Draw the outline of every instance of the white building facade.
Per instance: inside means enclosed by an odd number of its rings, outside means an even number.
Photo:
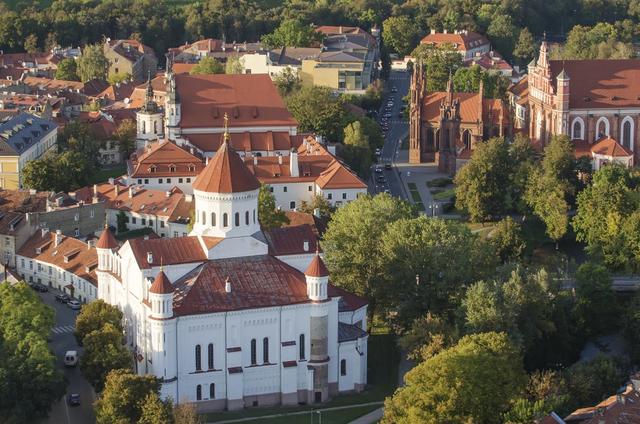
[[[152,374],[162,379],[162,395],[183,402],[196,402],[200,411],[231,409],[253,406],[322,402],[341,392],[360,391],[366,386],[367,341],[366,302],[329,284],[329,274],[319,254],[309,251],[309,245],[300,241],[300,252],[291,264],[283,257],[274,256],[257,220],[257,197],[259,182],[229,145],[225,135],[225,142],[193,185],[196,219],[190,236],[155,240],[132,239],[119,248],[113,243],[106,243],[111,234],[106,229],[98,243],[98,264],[99,298],[118,306],[124,312],[124,326],[128,343],[135,353],[137,373]]]

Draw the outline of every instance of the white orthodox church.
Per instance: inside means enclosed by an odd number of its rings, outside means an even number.
[[[286,228],[263,231],[258,222],[258,181],[228,142],[229,134],[224,132],[222,145],[193,184],[196,219],[190,236],[174,238],[131,239],[119,248],[109,229],[104,229],[96,246],[98,254],[98,297],[122,309],[127,341],[134,353],[138,374],[154,374],[162,380],[162,395],[180,402],[196,402],[200,411],[243,408],[249,406],[322,402],[339,393],[363,390],[367,380],[367,302],[332,285],[315,240],[302,239]]]

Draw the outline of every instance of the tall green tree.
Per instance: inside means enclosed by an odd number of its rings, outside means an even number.
[[[172,404],[171,400],[165,401],[161,400],[157,393],[152,393],[147,394],[147,395],[142,402],[142,406],[141,408],[142,412],[138,424],[170,424],[173,420],[172,409]]]
[[[137,423],[143,415],[143,409],[146,404],[145,400],[150,395],[159,395],[161,384],[160,380],[154,376],[150,375],[136,375],[131,370],[125,369],[116,369],[108,373],[103,391],[95,404],[96,420],[98,424],[125,423],[133,422]]]
[[[294,92],[300,89],[300,79],[298,75],[298,71],[291,67],[287,67],[275,76],[273,81],[282,97],[285,97]]]
[[[103,46],[99,44],[86,45],[82,50],[82,54],[77,61],[77,74],[82,82],[86,82],[95,79],[102,80],[106,80],[109,63],[104,53]]]
[[[392,294],[384,283],[388,280],[388,270],[383,266],[380,239],[390,224],[400,219],[413,217],[415,213],[409,204],[385,194],[380,194],[374,197],[365,195],[341,207],[334,213],[326,231],[321,245],[325,254],[325,261],[336,284],[359,295],[364,296],[369,300],[369,313],[371,317],[378,309],[387,307]]]
[[[84,306],[76,319],[75,337],[78,342],[82,344],[84,337],[94,331],[102,329],[105,324],[109,323],[118,331],[122,332],[122,320],[123,316],[121,311],[116,307],[107,303],[100,299],[91,302]]]
[[[494,248],[496,254],[502,262],[517,261],[523,254],[526,247],[526,244],[522,236],[520,224],[515,221],[509,216],[496,224],[495,228],[490,232],[489,237],[490,243]]]
[[[55,78],[59,80],[75,81],[79,81],[79,78],[77,74],[77,64],[74,58],[65,58],[58,63],[56,71]]]
[[[201,58],[197,64],[191,68],[190,73],[191,75],[204,74],[221,74],[225,73],[225,66],[214,58],[209,56],[206,56]]]
[[[412,322],[411,326],[398,340],[399,346],[406,352],[408,358],[417,362],[422,362],[428,360],[442,351],[449,348],[455,344],[459,338],[458,330],[455,326],[450,324],[445,320],[439,316],[428,313],[425,316],[417,318]]]
[[[585,263],[579,267],[575,275],[576,291],[576,298],[575,313],[579,326],[589,336],[596,336],[604,334],[618,321],[618,305],[617,300],[612,288],[612,281],[608,272],[605,267],[591,263]]]
[[[229,56],[225,64],[225,74],[244,74],[244,63],[243,59],[239,56]]]
[[[472,221],[482,221],[505,213],[513,208],[513,201],[510,197],[511,192],[504,187],[509,184],[512,169],[509,151],[509,145],[504,138],[493,138],[484,143],[478,143],[470,161],[460,169],[455,178],[456,190],[456,207],[466,211]]]
[[[62,374],[56,366],[56,359],[49,349],[47,339],[54,323],[54,310],[43,303],[39,297],[24,283],[14,284],[0,283],[0,415],[3,421],[9,423],[35,422],[46,417],[52,405],[64,392],[65,384]]]
[[[298,91],[293,93],[286,98],[287,107],[298,122],[300,131],[307,132],[314,132],[322,136],[327,137],[329,141],[341,141],[343,129],[345,125],[346,113],[343,106],[343,101],[341,97],[336,97],[330,88],[315,86],[306,86]]]
[[[506,334],[493,332],[465,336],[454,346],[441,352],[432,358],[420,364],[407,373],[405,377],[406,385],[397,390],[392,397],[386,399],[382,424],[418,423],[433,424],[445,422],[458,423],[470,422],[488,424],[501,422],[500,414],[508,409],[511,400],[517,397],[521,391],[526,379],[518,349],[510,341]]]
[[[105,382],[110,371],[120,369],[130,369],[132,365],[132,355],[123,343],[123,336],[122,331],[110,323],[106,322],[100,329],[91,332],[84,336],[83,340],[84,350],[80,360],[80,368],[86,379],[90,382],[97,392],[101,392],[105,386]]]
[[[392,16],[386,19],[383,23],[382,37],[385,44],[393,51],[402,57],[410,53],[415,46],[418,40],[418,28],[415,24],[408,16],[402,15],[398,16]]]
[[[260,224],[263,229],[269,229],[278,228],[288,224],[289,220],[284,212],[276,206],[275,196],[270,192],[270,186],[266,185],[261,185],[258,198],[258,217]]]
[[[137,132],[136,123],[131,119],[123,119],[120,123],[114,132],[113,136],[118,145],[119,150],[123,154],[125,158],[128,158],[135,149],[136,136]]]
[[[529,63],[529,61],[535,57],[537,50],[537,45],[534,39],[532,34],[529,29],[525,27],[520,31],[517,42],[513,51],[513,55],[520,63],[524,65]]]
[[[439,48],[426,44],[421,44],[413,50],[411,54],[417,61],[423,65],[427,76],[425,89],[429,92],[445,90],[449,79],[462,65],[462,57],[453,46],[444,45]]]
[[[307,47],[321,39],[320,34],[315,31],[312,26],[303,24],[300,20],[294,19],[285,19],[280,24],[272,33],[262,36],[261,41],[263,44],[271,48],[286,47]]]

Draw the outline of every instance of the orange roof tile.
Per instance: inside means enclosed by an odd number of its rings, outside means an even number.
[[[96,285],[97,281],[95,270],[97,263],[97,252],[95,247],[90,247],[87,243],[71,237],[61,235],[61,241],[58,246],[55,246],[55,234],[51,232],[46,232],[43,236],[42,231],[38,231],[28,239],[18,252],[19,255],[33,259],[56,266]],[[35,249],[40,248],[40,253]]]
[[[256,190],[260,187],[260,183],[253,174],[249,171],[233,148],[229,146],[228,142],[225,142],[198,177],[193,184],[193,189],[198,191],[218,193],[235,193]]]
[[[460,100],[460,113],[461,121],[467,123],[475,123],[480,117],[480,113],[479,108],[480,104],[479,99],[480,93],[455,92],[452,98]],[[501,99],[494,99],[484,98],[482,101],[482,120],[486,123],[498,123],[501,114],[504,122],[507,122],[509,118],[507,108],[503,106]],[[434,122],[439,121],[440,111],[440,104],[446,99],[447,92],[432,92],[423,97],[423,102],[422,119],[425,121]]]
[[[147,147],[135,152],[130,159],[131,171],[129,176],[133,178],[161,177],[182,176],[197,176],[205,167],[203,160],[200,156],[190,152],[172,142],[164,139],[163,141],[152,143]]]
[[[360,188],[367,188],[367,185],[356,175],[346,168],[347,167],[337,160],[333,160],[335,161],[324,171],[320,175],[316,182],[319,187],[323,189]]]
[[[453,44],[458,51],[466,51],[480,46],[489,44],[487,38],[480,34],[471,31],[465,32],[461,31],[457,33],[433,33],[426,36],[421,40],[420,44],[431,44],[437,47],[446,44]]]
[[[319,254],[317,252],[307,268],[304,273],[306,276],[315,277],[329,277],[329,272]]]
[[[570,78],[569,85],[570,94],[568,106],[572,109],[617,108],[640,107],[640,61],[636,59],[618,60],[549,60],[553,84],[557,84],[556,77],[564,69]]]
[[[614,139],[607,137],[597,142],[591,147],[591,151],[596,154],[614,157],[628,157],[634,155],[628,149],[618,143]]]
[[[173,293],[174,288],[166,275],[163,271],[159,271],[156,277],[149,290],[150,293],[161,294],[168,294]]]
[[[113,235],[108,227],[103,230],[96,244],[96,248],[103,249],[110,249],[117,248],[118,244]]]
[[[247,132],[234,132],[229,134],[229,141],[231,146],[237,151],[245,152],[252,151],[260,151],[289,150],[292,148],[297,148],[301,145],[304,138],[308,136],[303,134],[291,135],[287,132],[278,131],[276,132],[268,131],[254,132],[245,131]],[[213,134],[188,134],[183,136],[192,144],[205,152],[212,152],[218,150],[222,141],[219,133]]]
[[[263,231],[269,245],[269,253],[273,255],[278,256],[301,254],[309,254],[319,249],[319,236],[312,226],[308,224],[302,224],[304,225],[275,228]],[[305,251],[305,242],[308,242],[308,247]]]
[[[184,128],[205,127],[212,127],[223,128],[223,116],[228,112],[231,127],[297,126],[297,122],[286,108],[271,79],[268,75],[226,75],[222,74],[212,75],[197,75],[177,74],[175,77],[177,90],[181,100],[181,116],[180,127]]]
[[[141,238],[131,239],[128,241],[138,264],[143,269],[148,269],[162,264],[166,266],[180,264],[206,261],[207,257],[197,237],[185,236],[187,237],[147,239]],[[147,262],[147,252],[152,254],[153,263]]]

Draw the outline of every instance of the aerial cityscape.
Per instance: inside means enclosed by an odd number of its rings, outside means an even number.
[[[85,424],[325,423],[335,424],[640,424],[640,0],[117,0],[8,0],[0,2],[0,271],[0,423]]]

